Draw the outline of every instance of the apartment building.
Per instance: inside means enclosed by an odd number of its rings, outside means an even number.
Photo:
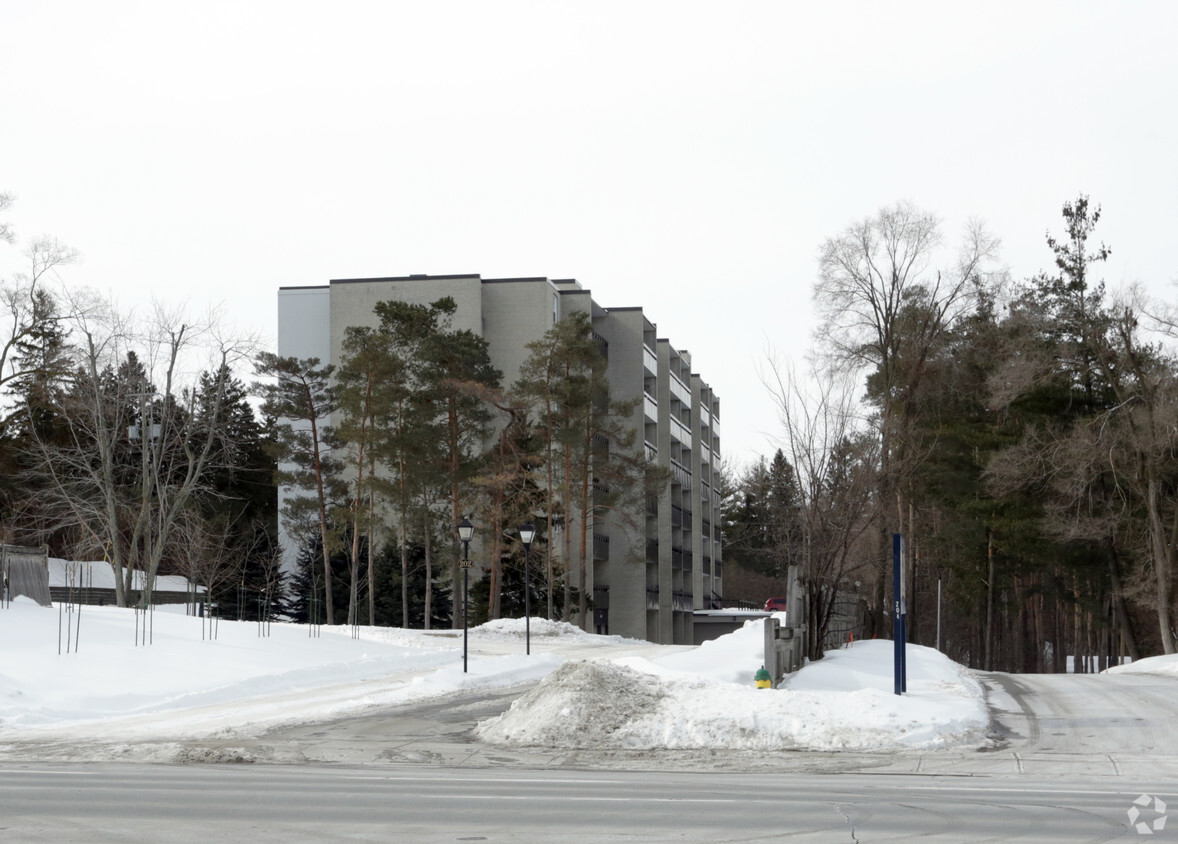
[[[588,312],[608,362],[607,373],[613,398],[638,400],[630,422],[640,434],[649,459],[670,471],[664,494],[647,500],[644,512],[624,518],[607,513],[595,520],[585,580],[592,600],[589,630],[671,644],[693,644],[693,611],[718,606],[723,593],[719,511],[720,401],[707,383],[692,370],[691,356],[657,335],[656,326],[639,307],[603,308],[576,281],[539,278],[482,279],[479,275],[413,276],[389,278],[340,279],[321,286],[280,288],[278,299],[278,355],[337,361],[347,327],[378,324],[373,307],[380,301],[399,300],[426,305],[448,295],[458,304],[451,327],[471,330],[486,339],[493,364],[503,372],[504,386],[514,383],[528,354],[527,344],[542,337],[559,319],[579,311]],[[580,572],[568,573],[576,584]]]

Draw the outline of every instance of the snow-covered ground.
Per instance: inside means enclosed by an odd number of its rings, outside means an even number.
[[[86,606],[72,613],[18,598],[0,613],[0,744],[18,739],[130,741],[135,739],[201,737],[220,733],[255,734],[276,724],[314,721],[383,706],[464,692],[538,683],[502,715],[478,726],[484,742],[551,747],[712,749],[911,750],[976,746],[985,742],[988,717],[981,687],[968,671],[929,648],[908,647],[908,694],[893,695],[891,641],[868,641],[834,652],[785,679],[780,689],[756,690],[753,675],[763,662],[761,621],[699,647],[663,646],[615,637],[592,636],[566,624],[531,619],[532,655],[523,655],[524,620],[503,620],[470,629],[469,674],[462,671],[462,632],[377,628],[323,628],[317,637],[305,626],[272,624],[266,636],[255,623],[220,622],[215,640],[202,618],[158,610],[149,616],[125,609]],[[147,623],[151,644],[141,643]]]

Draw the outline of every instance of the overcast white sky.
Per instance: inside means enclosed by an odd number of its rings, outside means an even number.
[[[63,2],[0,0],[0,190],[18,195],[8,219],[23,237],[52,232],[80,250],[84,260],[64,273],[68,282],[114,293],[122,302],[223,303],[239,325],[275,337],[277,288],[347,277],[446,273],[577,278],[603,306],[640,306],[721,396],[723,447],[739,463],[772,450],[777,414],[756,373],[771,346],[800,359],[809,345],[817,248],[823,239],[887,204],[906,199],[941,216],[947,241],[954,242],[968,217],[981,217],[1003,241],[1003,260],[1020,279],[1051,264],[1043,234],[1060,231],[1060,205],[1084,191],[1105,210],[1098,234],[1114,251],[1104,274],[1111,286],[1138,280],[1176,300],[1178,220],[1178,3],[960,3],[590,2]],[[0,245],[0,278],[15,271],[19,252]]]

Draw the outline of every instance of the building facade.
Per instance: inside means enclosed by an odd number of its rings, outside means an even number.
[[[324,286],[280,288],[278,299],[278,355],[337,362],[347,327],[377,325],[374,307],[379,301],[398,300],[425,305],[449,295],[458,305],[450,327],[470,330],[486,339],[493,364],[502,371],[504,386],[514,384],[529,353],[526,345],[540,338],[561,319],[579,310],[591,314],[593,327],[608,362],[607,374],[613,399],[636,402],[630,421],[650,461],[665,468],[670,475],[662,496],[648,498],[644,511],[623,518],[607,513],[595,520],[586,574],[587,591],[592,599],[588,630],[671,644],[693,644],[693,611],[719,606],[723,592],[719,502],[720,435],[719,398],[692,368],[690,355],[657,335],[656,327],[638,307],[603,309],[576,281],[541,278],[482,279],[478,274],[334,280]]]

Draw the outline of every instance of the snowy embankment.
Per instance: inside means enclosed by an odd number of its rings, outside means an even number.
[[[891,642],[866,642],[833,653],[788,678],[780,690],[756,690],[752,679],[763,658],[761,622],[697,648],[661,646],[614,637],[591,636],[567,624],[531,619],[532,656],[523,655],[524,620],[502,620],[470,630],[469,673],[462,672],[462,632],[367,628],[327,627],[316,637],[304,626],[273,624],[264,637],[255,623],[220,622],[216,639],[208,638],[208,623],[199,618],[158,610],[149,617],[113,607],[83,607],[80,617],[19,599],[0,611],[0,742],[39,738],[117,740],[193,737],[218,733],[255,734],[274,724],[314,721],[383,706],[473,691],[539,683],[502,715],[478,728],[484,741],[552,747],[866,750],[977,745],[984,740],[987,717],[980,687],[968,672],[930,649],[910,646],[908,695],[892,695]],[[149,620],[151,644],[142,644],[144,620]]]

